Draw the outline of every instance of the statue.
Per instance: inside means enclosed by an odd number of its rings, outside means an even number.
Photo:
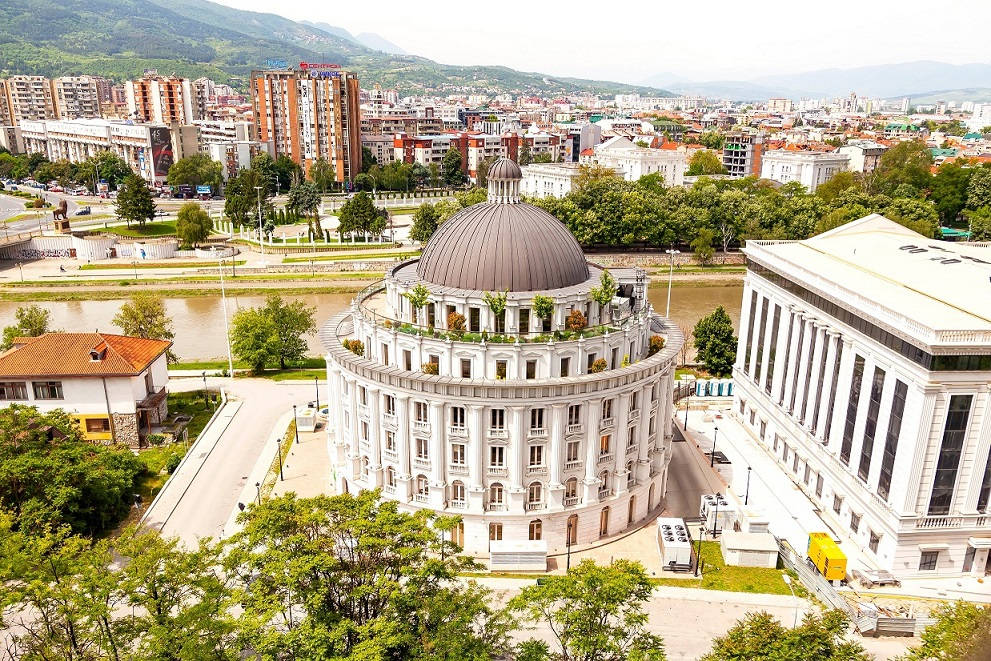
[[[67,220],[67,201],[64,199],[62,199],[57,207],[53,209],[53,220],[59,220],[60,216],[62,220]]]

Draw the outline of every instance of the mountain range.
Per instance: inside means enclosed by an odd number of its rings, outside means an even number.
[[[3,0],[0,4],[0,75],[35,74],[50,76],[87,74],[104,75],[119,80],[140,76],[146,68],[191,77],[205,76],[242,86],[251,69],[264,68],[268,60],[335,62],[358,74],[364,87],[377,83],[405,94],[445,94],[463,91],[499,93],[554,95],[585,92],[603,94],[634,93],[669,96],[670,92],[645,85],[552,76],[534,72],[523,72],[500,66],[451,66],[402,52],[401,48],[375,34],[352,35],[345,29],[325,24],[311,24],[293,21],[276,14],[244,11],[203,0]]]
[[[987,98],[987,88],[991,88],[991,64],[981,63],[957,65],[925,60],[887,65],[874,65],[843,69],[831,68],[792,74],[781,74],[756,77],[745,81],[718,80],[710,81],[692,81],[670,73],[657,74],[642,82],[647,85],[661,86],[681,94],[697,94],[740,101],[763,100],[771,97],[812,98],[844,96],[854,92],[861,96],[887,98],[910,97],[915,101],[924,102],[927,98],[951,100],[983,100]],[[979,96],[966,96],[965,90],[974,90]]]

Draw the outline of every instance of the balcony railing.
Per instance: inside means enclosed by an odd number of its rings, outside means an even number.
[[[629,415],[629,421],[632,422],[639,420],[640,416],[640,408],[630,410]]]
[[[427,421],[414,420],[412,424],[412,428],[414,432],[430,433],[430,423]]]
[[[458,501],[450,501],[448,504],[449,508],[458,509],[466,509],[467,505],[466,501],[462,500]]]
[[[962,515],[960,516],[933,516],[917,519],[915,527],[919,529],[971,528],[984,527],[991,524],[991,515]]]
[[[566,496],[563,500],[563,504],[565,507],[572,506],[579,504],[580,500],[579,496]]]
[[[583,430],[583,424],[579,423],[574,424],[568,424],[566,430],[566,434],[572,434],[581,433]]]
[[[395,450],[385,449],[383,452],[383,456],[388,459],[394,460],[397,458],[397,454]]]
[[[393,494],[396,492],[396,486],[394,485],[384,485],[382,490],[386,493]]]
[[[598,491],[598,496],[599,500],[613,496],[613,490],[610,488],[600,488]]]
[[[565,470],[567,471],[576,470],[581,468],[583,464],[583,460],[575,460],[573,461],[567,461],[565,464]]]
[[[526,475],[529,476],[543,474],[547,472],[548,468],[545,466],[528,466],[526,469]]]
[[[486,505],[486,511],[506,511],[507,507],[505,503],[493,503],[491,502]]]
[[[525,510],[528,511],[542,510],[546,508],[546,503],[542,502],[526,502],[525,505]]]
[[[529,428],[529,436],[533,437],[538,438],[546,437],[548,432],[546,428]]]
[[[601,453],[598,458],[598,464],[601,465],[610,462],[614,459],[614,455],[610,452],[608,453]]]
[[[501,439],[508,438],[508,431],[504,428],[490,428],[488,431],[488,436],[491,438],[499,438]]]
[[[420,458],[418,457],[413,459],[413,464],[415,468],[429,470],[431,466],[430,460],[427,458]]]
[[[459,425],[450,425],[448,429],[450,434],[456,436],[467,436],[467,427]]]
[[[611,416],[607,418],[602,418],[600,421],[600,428],[605,428],[613,426],[615,422],[614,418]]]
[[[495,467],[491,466],[487,468],[487,474],[491,476],[508,476],[508,469],[505,467]]]
[[[465,475],[469,473],[469,469],[467,465],[461,464],[453,464],[449,466],[449,473],[459,475]]]
[[[416,493],[413,495],[413,499],[415,502],[426,503],[429,501],[429,494],[423,493]]]
[[[626,448],[626,456],[633,456],[637,454],[639,449],[637,445],[631,445]]]

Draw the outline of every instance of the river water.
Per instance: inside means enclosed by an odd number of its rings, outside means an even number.
[[[220,296],[165,298],[166,310],[171,317],[175,338],[175,351],[182,360],[203,360],[225,358],[223,310]],[[743,287],[739,285],[726,286],[677,286],[672,289],[671,316],[679,326],[690,330],[698,320],[720,305],[724,306],[738,330]],[[36,303],[51,311],[51,328],[74,332],[100,331],[113,333],[121,331],[113,325],[112,320],[126,297],[121,300],[91,301],[54,301]],[[352,294],[314,294],[288,297],[315,307],[318,326],[347,306],[352,298]],[[265,294],[227,297],[228,312],[231,316],[239,308],[263,305]],[[22,303],[0,301],[0,328],[14,323],[14,312]],[[667,289],[655,287],[649,290],[649,298],[656,311],[664,313]],[[316,336],[308,337],[311,354],[318,355],[322,349]]]

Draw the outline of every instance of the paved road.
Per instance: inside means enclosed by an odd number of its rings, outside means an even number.
[[[237,505],[238,498],[265,444],[274,443],[276,422],[294,403],[303,405],[314,396],[313,384],[283,384],[261,379],[239,379],[234,382],[231,392],[240,400],[240,406],[231,418],[229,413],[216,421],[214,432],[223,431],[219,438],[205,437],[193,448],[194,452],[170,480],[163,496],[147,514],[145,524],[161,529],[164,535],[177,537],[188,544],[193,544],[201,537],[217,537]],[[202,379],[171,380],[170,390],[195,390],[202,387]],[[209,379],[211,386],[220,385],[229,387],[230,379]]]
[[[683,518],[695,518],[699,516],[700,495],[719,491],[724,488],[711,473],[709,467],[698,453],[695,447],[688,442],[676,440],[672,445],[672,455],[669,468],[664,516]]]

